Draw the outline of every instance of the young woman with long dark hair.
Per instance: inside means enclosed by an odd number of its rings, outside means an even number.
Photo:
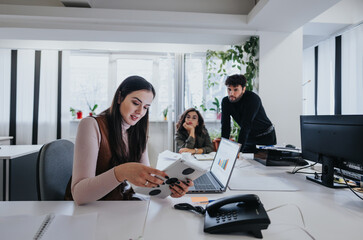
[[[148,187],[153,187],[163,183],[162,180],[154,176],[168,177],[165,173],[156,169],[150,167],[147,151],[147,140],[149,112],[148,110],[155,96],[155,91],[152,85],[143,78],[138,76],[132,76],[125,79],[117,89],[110,107],[97,116],[84,118],[79,125],[76,139],[72,179],[67,188],[65,199],[69,200],[73,200],[78,204],[82,204],[98,200],[131,200],[136,199],[129,182],[137,186]],[[190,181],[189,185],[182,182],[171,187],[172,197],[182,197],[188,190],[188,186],[194,184]]]
[[[177,151],[180,153],[185,152],[189,152],[193,154],[197,154],[213,152],[214,148],[207,130],[205,127],[203,118],[198,110],[194,108],[189,108],[181,115],[177,124],[176,123],[176,128],[177,132],[175,137],[177,145]]]

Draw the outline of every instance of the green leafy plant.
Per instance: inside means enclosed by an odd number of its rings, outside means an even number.
[[[221,134],[220,129],[216,129],[212,128],[214,129],[208,129],[209,134],[211,141],[212,141],[217,138],[221,138]]]
[[[207,80],[206,83],[208,89],[220,83],[214,79],[218,76],[227,76],[228,74],[226,67],[227,63],[232,62],[232,69],[235,68],[241,71],[241,65],[246,65],[246,71],[244,74],[247,80],[246,90],[253,90],[253,80],[257,77],[258,71],[258,60],[257,56],[259,45],[259,38],[256,36],[252,36],[249,40],[242,45],[234,45],[226,51],[219,51],[207,50],[206,57]],[[221,60],[221,62],[218,66],[215,59]]]
[[[94,104],[91,108],[91,105],[87,102],[90,112],[92,115],[96,115],[95,110],[97,109],[98,105],[99,104]]]
[[[236,121],[232,118],[232,125],[230,137],[234,139],[237,143],[238,142],[238,138],[240,131],[240,127]]]
[[[73,118],[77,117],[76,116],[76,112],[79,111],[75,109],[71,107],[70,106],[70,111]]]
[[[163,111],[164,120],[168,120],[167,119],[168,110],[169,110],[167,106]]]
[[[216,108],[210,108],[209,110],[213,111],[217,111],[216,112],[218,115],[221,111],[221,108],[220,103],[217,97],[215,97],[213,102],[211,103],[216,106],[214,107]]]
[[[202,105],[201,103],[200,107],[204,113],[205,112],[208,110],[206,106],[205,99],[202,100]]]

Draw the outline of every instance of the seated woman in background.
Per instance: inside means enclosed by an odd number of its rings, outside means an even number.
[[[176,131],[177,129],[176,136],[177,150],[179,153],[188,152],[194,154],[199,154],[213,152],[214,148],[207,130],[205,127],[203,118],[199,112],[199,111],[194,108],[189,108],[182,114],[176,126]]]
[[[154,187],[164,182],[153,175],[157,175],[168,178],[165,173],[156,169],[149,167],[149,160],[147,150],[147,140],[149,108],[155,96],[155,91],[152,85],[143,78],[138,76],[132,76],[125,79],[118,88],[114,96],[111,106],[99,115],[85,118],[79,123],[75,145],[73,169],[71,182],[68,184],[65,197],[66,200],[73,200],[78,204],[82,204],[99,200],[131,200],[135,199],[134,192],[128,182],[140,187]],[[193,183],[189,180],[189,184],[181,182],[170,188],[172,197],[182,197]]]

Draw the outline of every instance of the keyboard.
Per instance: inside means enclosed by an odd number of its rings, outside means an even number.
[[[210,189],[215,189],[215,187],[210,181],[207,175],[205,174],[201,176],[193,181],[194,182],[194,186],[196,190],[205,189],[205,190]]]

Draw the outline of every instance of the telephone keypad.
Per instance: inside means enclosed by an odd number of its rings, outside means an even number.
[[[237,220],[237,211],[231,211],[227,212],[218,212],[216,216],[216,223],[225,222],[233,221]]]

